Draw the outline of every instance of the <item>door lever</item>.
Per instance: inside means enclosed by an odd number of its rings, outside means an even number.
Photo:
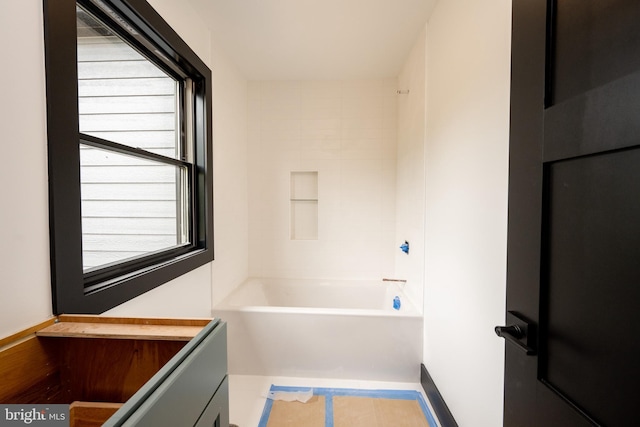
[[[526,335],[518,325],[510,325],[508,326],[496,326],[495,331],[496,335],[503,338],[507,337],[504,335],[509,335],[517,339],[523,338]]]
[[[534,342],[535,338],[535,326],[522,318],[522,317],[513,312],[509,311],[507,314],[507,326],[497,326],[494,328],[496,335],[517,346],[520,350],[524,351],[527,355],[532,355],[536,354],[535,346]]]

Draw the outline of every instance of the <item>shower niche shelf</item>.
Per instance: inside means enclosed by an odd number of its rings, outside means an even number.
[[[301,171],[299,172],[291,172],[290,183],[290,236],[291,240],[318,240],[318,171]]]

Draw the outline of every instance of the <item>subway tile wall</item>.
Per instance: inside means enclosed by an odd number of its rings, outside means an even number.
[[[397,79],[378,80],[250,82],[248,87],[249,269],[250,276],[306,278],[380,279],[394,275],[394,260],[396,248],[396,230]],[[318,171],[318,240],[292,240],[290,233],[290,172]]]

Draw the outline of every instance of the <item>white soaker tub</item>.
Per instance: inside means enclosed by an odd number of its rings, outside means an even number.
[[[346,280],[284,279],[250,278],[213,309],[213,315],[227,321],[228,331],[228,368],[230,374],[335,378],[387,381],[419,382],[422,345],[422,317],[395,282]],[[393,299],[397,295],[401,301],[400,311],[393,308]]]

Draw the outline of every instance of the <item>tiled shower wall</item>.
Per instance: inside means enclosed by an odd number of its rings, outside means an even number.
[[[248,90],[249,220],[249,276],[309,278],[355,278],[380,279],[394,275],[394,257],[400,243],[396,241],[395,224],[397,109],[397,79],[382,80],[250,82]],[[291,172],[317,172],[317,239],[291,239]]]
[[[408,254],[397,251],[395,257],[396,275],[408,281],[404,291],[420,308],[423,304],[425,244],[425,174],[426,88],[425,76],[426,56],[426,26],[416,41],[398,78],[398,86],[400,91],[409,92],[398,96],[398,161],[396,209],[397,241],[407,240],[410,244],[410,250]]]

